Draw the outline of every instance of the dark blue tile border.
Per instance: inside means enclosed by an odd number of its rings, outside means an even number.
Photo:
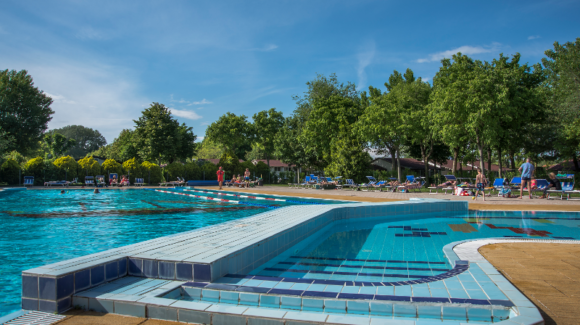
[[[56,282],[57,290],[57,295],[56,300],[71,296],[74,292],[74,274],[70,274],[63,277],[57,279],[57,284]]]
[[[22,297],[25,298],[29,298],[38,299],[39,295],[38,288],[38,277],[34,276],[22,276]]]

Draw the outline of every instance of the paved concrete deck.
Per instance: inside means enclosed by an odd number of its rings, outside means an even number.
[[[580,245],[532,243],[510,243],[508,244],[495,244],[482,247],[479,251],[491,263],[539,309],[547,325],[559,324],[557,325],[580,324],[580,268]]]

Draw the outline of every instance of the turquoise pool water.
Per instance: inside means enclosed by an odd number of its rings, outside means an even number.
[[[53,190],[33,190],[4,193],[0,197],[0,278],[0,316],[20,308],[21,284],[21,271],[36,267],[176,233],[207,226],[264,212],[271,208],[289,206],[297,203],[272,201],[265,202],[249,199],[235,198],[245,204],[232,204],[140,189],[104,190],[99,194],[95,194],[90,190],[69,190],[64,194],[60,194],[60,189]],[[305,204],[330,204],[339,202],[324,200],[293,198]],[[214,194],[201,193],[205,196],[219,197]]]
[[[297,278],[376,282],[391,282],[415,280],[437,275],[448,271],[452,268],[443,252],[443,247],[452,242],[469,239],[496,237],[509,238],[564,239],[580,239],[580,213],[534,212],[471,212],[466,214],[449,217],[427,218],[418,217],[412,220],[370,219],[342,221],[322,230],[249,273],[255,275],[288,278]]]

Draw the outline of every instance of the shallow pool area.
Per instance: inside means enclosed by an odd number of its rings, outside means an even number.
[[[164,236],[213,225],[250,216],[273,209],[298,204],[292,202],[267,200],[265,204],[254,204],[257,200],[246,199],[243,204],[200,199],[195,197],[162,193],[144,189],[106,189],[95,195],[92,189],[65,189],[65,193],[61,195],[61,188],[47,190],[31,190],[4,192],[0,198],[0,257],[3,262],[0,266],[0,316],[19,309],[21,305],[21,271],[28,269]],[[330,200],[300,199],[301,204],[328,204],[339,203]],[[170,191],[181,192],[183,190],[166,188]]]

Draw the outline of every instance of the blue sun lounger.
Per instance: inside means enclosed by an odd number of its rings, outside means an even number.
[[[24,184],[22,184],[26,187],[27,186],[33,186],[34,184],[34,177],[32,176],[24,176]]]
[[[354,179],[346,179],[345,184],[342,185],[342,187],[343,189],[350,188],[354,190],[354,189],[358,188],[358,184],[357,184],[352,180]]]
[[[95,186],[95,184],[94,177],[92,176],[86,176],[85,179],[85,185],[88,186]]]
[[[574,186],[574,182],[561,182],[561,186],[562,190],[548,190],[547,199],[550,199],[550,194],[552,193],[556,193],[560,194],[561,198],[559,199],[563,200],[563,197],[566,193],[567,199],[568,200],[577,200],[575,199],[570,199],[570,194],[573,193],[580,193],[580,191],[575,191],[573,190]]]

